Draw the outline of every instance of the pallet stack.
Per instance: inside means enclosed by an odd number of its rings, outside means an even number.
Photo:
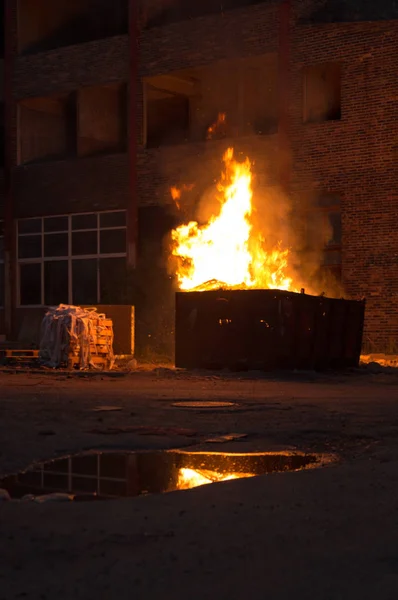
[[[83,369],[93,368],[107,370],[111,369],[114,363],[113,344],[113,325],[112,320],[97,312],[95,308],[85,309],[73,306],[61,305],[49,309],[43,320],[42,329],[42,336],[40,348],[40,357],[42,364],[54,368],[66,366],[70,369],[76,368]]]
[[[112,367],[113,361],[113,323],[111,319],[98,315],[98,319],[90,319],[88,329],[89,343],[85,342],[85,335],[82,342],[82,336],[74,337],[71,336],[70,341],[68,355],[68,368],[72,369],[77,367],[80,368],[82,363],[88,362],[92,366],[108,370]]]

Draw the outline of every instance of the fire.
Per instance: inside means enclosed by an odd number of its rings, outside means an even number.
[[[288,261],[288,250],[279,246],[268,249],[265,238],[259,233],[254,231],[251,218],[253,211],[252,173],[250,160],[246,158],[244,162],[237,162],[233,155],[233,148],[229,148],[225,153],[223,159],[225,168],[217,187],[220,210],[218,215],[213,215],[205,225],[200,226],[195,220],[180,226],[172,231],[172,255],[177,258],[177,277],[180,289],[185,291],[230,288],[244,289],[249,288],[275,288],[289,290],[293,280],[287,275]]]
[[[226,117],[226,113],[220,113],[219,112],[218,117],[215,123],[213,123],[209,128],[208,126],[207,132],[206,139],[209,140],[213,138],[215,134],[217,134],[221,136],[225,135]]]
[[[188,489],[199,486],[212,483],[231,480],[241,478],[250,477],[254,475],[250,473],[230,473],[224,474],[206,470],[200,471],[188,468],[180,468],[178,476],[178,484],[177,482],[178,489]]]
[[[174,186],[174,187],[171,188],[171,196],[175,203],[177,208],[180,209],[180,201],[179,203],[181,196],[181,190]]]
[[[170,190],[171,196],[175,203],[178,210],[180,210],[181,206],[180,202],[181,196],[183,191],[190,191],[194,188],[194,184],[184,184],[181,189],[175,186],[173,186]]]

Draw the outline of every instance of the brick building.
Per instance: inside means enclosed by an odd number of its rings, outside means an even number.
[[[170,185],[196,182],[190,202],[194,204],[220,171],[220,159],[227,144],[255,161],[256,187],[281,186],[298,221],[297,252],[304,266],[311,264],[311,242],[305,232],[322,230],[319,223],[328,222],[328,239],[312,237],[315,245],[323,245],[320,266],[340,279],[348,297],[367,297],[366,344],[371,351],[398,352],[398,291],[397,98],[398,6],[390,0],[201,0],[142,0],[138,10],[126,0],[2,0],[2,16],[5,23],[2,100],[4,124],[3,176],[0,203],[2,218],[0,268],[0,333],[20,338],[22,323],[41,317],[45,305],[63,302],[79,304],[135,304],[138,308],[137,334],[140,349],[152,344],[165,353],[171,330],[172,297],[170,279],[165,268],[163,237],[182,218],[171,201]],[[206,130],[221,111],[227,113],[227,129],[222,139],[206,140]]]

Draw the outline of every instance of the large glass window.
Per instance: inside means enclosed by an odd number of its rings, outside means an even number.
[[[26,219],[18,220],[18,262],[19,304],[25,306],[57,305],[61,303],[81,305],[117,302],[118,296],[118,289],[123,283],[126,261],[126,210],[100,213],[93,213]],[[2,240],[0,227],[0,270],[2,265]]]

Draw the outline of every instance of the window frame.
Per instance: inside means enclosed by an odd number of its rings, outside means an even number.
[[[100,292],[101,288],[100,273],[100,260],[107,258],[127,258],[127,213],[126,209],[114,209],[116,210],[98,211],[93,211],[81,213],[74,213],[17,219],[16,249],[16,261],[17,271],[16,275],[17,289],[17,308],[42,308],[48,306],[45,300],[45,263],[52,262],[67,261],[68,265],[68,297],[67,301],[69,305],[73,305],[73,261],[95,259],[97,262],[97,296],[95,304],[101,304]],[[21,277],[20,266],[26,264],[41,264],[41,304],[21,304]],[[111,231],[113,230],[125,231],[126,239],[126,248],[124,252],[114,253],[101,253],[100,241],[102,231]],[[82,233],[96,231],[97,236],[97,252],[88,254],[77,255],[73,255],[72,250],[72,233],[77,232]],[[44,256],[45,235],[49,235],[60,234],[65,232],[68,237],[68,254],[63,256]],[[19,258],[19,239],[30,236],[41,236],[41,257],[29,258]],[[96,217],[96,227],[81,229],[72,229],[72,217],[94,214]],[[101,226],[101,215],[112,213],[123,213],[126,217],[125,225],[107,227]],[[56,217],[67,217],[67,230],[48,231],[44,232],[44,223],[46,218],[53,218]],[[41,220],[41,233],[19,233],[20,223],[34,220]]]

